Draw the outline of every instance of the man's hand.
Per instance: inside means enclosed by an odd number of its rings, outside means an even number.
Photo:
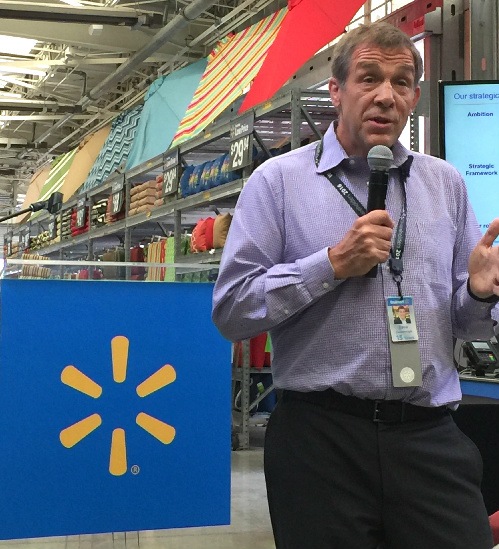
[[[485,299],[494,295],[499,296],[499,247],[492,244],[499,235],[499,218],[496,218],[490,225],[486,232],[472,252],[470,256],[468,265],[470,289],[474,295],[480,298]]]
[[[374,266],[387,260],[390,252],[394,223],[386,211],[382,210],[374,210],[356,220],[341,242],[329,249],[329,259],[334,269],[336,279],[345,279],[351,277],[365,275]]]

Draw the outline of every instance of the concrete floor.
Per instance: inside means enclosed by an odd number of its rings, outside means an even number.
[[[73,536],[9,541],[0,541],[0,549],[212,549],[275,549],[271,529],[266,496],[263,472],[263,452],[262,447],[248,450],[232,452],[232,517],[230,526],[123,533]]]

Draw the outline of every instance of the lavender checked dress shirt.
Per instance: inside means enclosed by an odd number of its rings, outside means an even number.
[[[464,182],[458,171],[443,160],[406,150],[399,141],[393,146],[394,166],[390,171],[386,207],[396,225],[400,217],[404,195],[397,170],[412,154],[414,158],[406,184],[407,218],[402,289],[405,295],[413,297],[423,375],[422,387],[393,388],[392,382],[385,298],[397,295],[397,287],[386,264],[380,265],[377,278],[357,277],[337,281],[327,252],[343,238],[356,219],[356,213],[322,173],[331,168],[363,205],[367,203],[369,169],[366,158],[349,157],[337,140],[332,124],[324,136],[324,150],[318,166],[314,162],[316,142],[269,160],[255,170],[241,192],[227,239],[213,296],[213,320],[223,335],[233,341],[245,339],[266,331],[270,332],[273,345],[272,371],[275,387],[300,391],[319,391],[330,387],[344,394],[373,399],[398,399],[422,406],[454,405],[462,399],[458,375],[453,363],[453,336],[465,340],[490,338],[493,334],[494,305],[474,300],[467,291],[467,267],[469,255],[482,235],[469,202]]]

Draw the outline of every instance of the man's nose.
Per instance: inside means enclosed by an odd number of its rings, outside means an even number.
[[[393,105],[394,101],[394,91],[390,81],[388,80],[381,83],[377,90],[376,97],[375,101],[379,103],[383,104],[384,107],[389,107]]]

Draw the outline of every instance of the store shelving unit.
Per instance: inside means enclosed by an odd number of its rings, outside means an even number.
[[[124,219],[99,227],[90,226],[87,232],[67,240],[53,241],[36,252],[55,259],[80,259],[94,260],[105,250],[119,244],[125,248],[125,261],[130,261],[130,248],[155,236],[173,234],[175,247],[175,263],[190,262],[213,264],[220,260],[221,250],[184,256],[180,253],[183,231],[192,229],[197,220],[220,210],[232,211],[235,206],[237,199],[251,172],[252,165],[245,166],[241,171],[241,177],[234,181],[185,197],[179,194],[164,197],[164,204],[153,209],[149,212],[131,216],[127,214],[130,204],[130,192],[132,187],[163,174],[165,158],[171,151],[166,152],[122,174],[116,173],[98,187],[67,201],[57,219],[60,224],[63,214],[83,203],[90,208],[101,199],[108,198],[121,184],[125,211]],[[313,141],[321,137],[335,116],[327,91],[290,90],[253,109],[253,142],[260,155],[272,156],[285,142],[289,149],[297,148],[306,140]],[[231,129],[249,114],[238,116],[229,108],[218,121],[207,128],[199,135],[179,146],[179,159],[183,165],[198,164],[216,157],[229,151],[231,144]],[[244,449],[249,448],[249,424],[250,412],[273,388],[268,388],[252,402],[250,396],[250,381],[252,373],[267,373],[271,369],[257,370],[252,368],[249,359],[249,344],[244,342],[243,363],[241,368],[233,368],[233,386],[237,380],[241,389],[241,411],[236,414],[233,447]],[[35,235],[47,230],[56,219],[47,214],[40,215],[26,224],[14,226],[9,236],[11,240],[26,234]]]

